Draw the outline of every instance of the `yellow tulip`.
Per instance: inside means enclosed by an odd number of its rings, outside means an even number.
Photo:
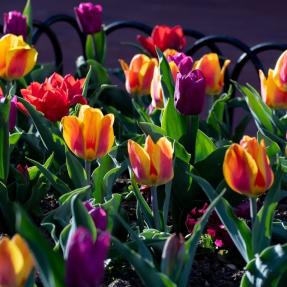
[[[260,195],[270,188],[273,184],[274,176],[273,172],[270,166],[269,159],[266,153],[266,148],[263,138],[259,144],[257,139],[248,136],[244,136],[239,144],[232,144],[228,149],[225,155],[223,167],[223,171],[225,179],[230,188],[237,192],[251,197],[255,197]]]
[[[206,80],[206,94],[209,95],[217,95],[221,93],[223,89],[224,83],[224,75],[227,67],[230,63],[232,61],[228,60],[225,60],[222,68],[221,68],[218,55],[215,53],[210,53],[205,55],[204,55],[201,59],[195,62],[194,65],[193,69],[200,69],[203,74]]]
[[[155,144],[149,135],[146,139],[144,148],[135,142],[131,140],[128,141],[128,152],[131,165],[133,171],[136,179],[138,183],[151,186],[164,184],[168,182],[172,179],[174,174],[173,167],[173,150],[170,142],[165,137],[161,137]]]
[[[80,109],[78,117],[74,116],[66,116],[62,118],[63,132],[63,136],[66,143],[70,150],[77,156],[85,160],[89,160],[90,161],[105,155],[111,150],[114,142],[114,130],[113,132],[114,115],[112,114],[103,115],[100,109],[93,108],[87,105],[82,105]]]
[[[28,45],[24,40],[22,36],[18,36],[11,34],[7,34],[0,39],[0,77],[6,80],[11,80],[20,78],[26,75],[32,70],[36,63],[38,54],[36,50]]]
[[[31,272],[34,266],[34,261],[32,256],[25,241],[21,237],[20,235],[16,234],[10,241],[7,237],[3,237],[0,241],[0,287],[23,287]]]

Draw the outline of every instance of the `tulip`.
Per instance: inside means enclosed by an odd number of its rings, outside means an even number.
[[[175,87],[174,100],[177,111],[184,115],[196,115],[200,114],[204,107],[206,81],[201,71],[199,70],[195,70],[185,75],[178,73],[177,75]]]
[[[87,3],[82,3],[77,7],[74,8],[74,10],[78,24],[82,32],[86,34],[93,34],[98,32],[101,31],[102,21],[102,15],[103,9],[101,5],[95,5],[89,2],[85,2]]]
[[[3,24],[4,22],[3,29],[3,33],[6,34],[13,34],[19,36],[23,36],[21,37],[26,38],[27,32],[27,27],[26,18],[21,12],[15,11],[11,11],[7,13],[4,13],[4,19]]]
[[[272,186],[274,178],[273,172],[270,166],[269,159],[266,153],[266,148],[263,138],[259,144],[257,140],[248,136],[244,136],[239,144],[232,144],[228,149],[225,155],[223,166],[223,171],[225,179],[230,188],[239,193],[253,198],[262,194]]]
[[[261,83],[261,93],[263,101],[270,107],[272,108],[279,109],[287,109],[287,90],[283,90],[279,88],[276,83],[274,77],[274,71],[271,69],[269,69],[267,78],[265,78],[263,71],[259,70],[259,75]]]
[[[286,92],[287,90],[287,50],[282,53],[277,61],[274,71],[273,76],[275,82],[278,87],[282,90]]]
[[[147,51],[151,53],[151,55],[156,56],[156,52],[155,47],[158,47],[161,51],[165,51],[167,49],[174,49],[178,51],[179,51],[183,50],[186,45],[186,40],[182,29],[179,25],[172,27],[166,26],[162,26],[156,25],[158,26],[155,26],[150,37],[145,37],[141,35],[138,35],[137,38],[140,43]]]
[[[103,115],[100,109],[96,109],[91,107],[87,105],[83,105],[80,109],[78,117],[74,116],[67,116],[63,117],[62,121],[63,129],[63,136],[66,143],[70,150],[77,156],[85,160],[90,161],[103,156],[107,154],[111,149],[113,145],[114,141],[114,130],[113,132],[114,115],[112,114]]]
[[[157,60],[153,58],[150,58],[143,54],[138,54],[134,56],[129,65],[122,60],[119,60],[120,64],[125,75],[126,81],[125,83],[126,89],[130,94],[145,95],[149,95],[150,91],[151,83],[155,66],[157,66]]]
[[[146,185],[154,186],[164,184],[168,182],[172,179],[174,174],[173,169],[173,150],[170,142],[165,137],[161,137],[155,144],[149,135],[146,139],[144,148],[135,142],[131,140],[128,141],[128,152],[131,165],[133,171],[136,179],[138,183]]]
[[[68,249],[68,255],[66,265],[66,283],[68,287],[97,287],[101,286],[101,283],[104,276],[104,260],[106,259],[110,243],[110,234],[107,232],[102,232],[98,234],[95,242],[94,242],[91,234],[88,230],[83,227],[79,227],[75,232],[72,237]]]
[[[34,261],[32,256],[29,250],[27,245],[20,235],[16,234],[10,241],[7,237],[3,237],[0,241],[0,287],[20,287],[24,286],[34,266]]]
[[[222,69],[220,66],[218,55],[214,53],[210,53],[205,55],[199,60],[194,63],[194,69],[200,69],[203,74],[206,80],[206,94],[209,95],[217,95],[221,93],[223,89],[224,83],[224,77],[225,71],[227,67],[230,63],[230,60],[225,60]]]
[[[185,240],[182,234],[177,234],[173,233],[166,241],[163,249],[162,256],[162,271],[171,278],[172,278],[176,279],[177,277],[180,273],[184,263],[185,255]]]
[[[87,201],[86,203],[85,201],[85,206],[92,218],[97,229],[99,229],[103,231],[106,230],[107,226],[107,220],[108,220],[106,211],[102,208],[98,207],[95,208],[91,203],[92,202]]]
[[[36,63],[38,54],[36,50],[32,48],[24,41],[22,36],[18,36],[11,34],[5,34],[0,40],[0,77],[6,80],[12,80],[20,78],[26,75],[32,70]]]
[[[21,89],[21,93],[24,99],[34,106],[39,111],[43,113],[46,118],[53,122],[58,121],[68,114],[70,108],[78,103],[83,104],[87,103],[86,99],[82,96],[83,84],[83,79],[79,80],[74,79],[74,77],[70,75],[67,75],[63,78],[60,74],[54,73],[53,75],[46,79],[44,83],[33,82],[25,89]],[[26,113],[26,108],[19,106]]]

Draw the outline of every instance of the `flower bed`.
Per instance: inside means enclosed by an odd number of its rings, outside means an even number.
[[[205,36],[195,31],[182,29],[180,25],[172,27],[157,25],[152,30],[146,25],[134,22],[121,22],[104,26],[102,22],[102,6],[82,2],[75,10],[76,20],[69,16],[54,16],[43,22],[32,22],[32,7],[28,1],[23,13],[12,11],[4,15],[3,35],[0,40],[0,232],[0,286],[43,286],[47,287],[116,286],[283,286],[287,267],[286,196],[286,158],[287,56],[287,45],[267,43],[250,48],[236,39],[218,36]],[[132,27],[141,31],[133,45],[140,51],[129,60],[119,59],[119,69],[108,69],[105,65],[107,35],[118,29]],[[62,51],[57,36],[50,26],[58,21],[67,21],[78,32],[83,46],[83,55],[78,57],[75,74],[62,75]],[[55,54],[55,65],[37,63],[38,52],[34,46],[42,33],[46,33],[52,42]],[[255,66],[261,85],[261,91],[237,82],[240,72],[249,60]],[[257,54],[268,49],[283,51],[267,74]],[[234,66],[230,60],[223,57],[217,43],[229,43],[244,52]],[[198,58],[191,56],[203,46],[212,50]],[[246,129],[251,121],[256,123],[256,130],[252,136],[246,135]],[[235,108],[247,114],[238,120],[233,119]],[[188,36],[199,38],[192,46],[186,50]],[[120,86],[112,84],[116,76],[124,84]]]

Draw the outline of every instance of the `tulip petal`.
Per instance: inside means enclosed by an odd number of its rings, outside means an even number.
[[[129,139],[128,144],[128,152],[131,165],[137,181],[138,182],[142,184],[148,184],[150,183],[149,179],[150,169],[150,158],[148,154],[140,145],[135,142]]]
[[[255,161],[250,154],[243,149],[244,148],[237,144],[232,144],[227,151],[225,155],[223,167],[223,171],[225,179],[229,186],[235,191],[244,194],[248,195],[252,195],[252,189],[254,189],[254,185],[257,175],[258,169]]]
[[[77,117],[73,116],[65,116],[67,117],[63,117],[62,121],[63,129],[63,136],[66,143],[69,148],[73,153],[82,158],[84,157],[84,153],[85,151],[83,137],[81,126],[81,122]]]
[[[101,124],[101,128],[99,136],[99,141],[97,149],[97,157],[101,157],[108,153],[111,149],[113,145],[115,137],[114,136],[113,126],[114,120],[114,115],[112,114],[106,114],[102,119]]]
[[[88,160],[93,160],[97,158],[98,156],[97,151],[99,143],[100,137],[99,139],[101,128],[101,122],[103,118],[103,114],[102,114],[101,110],[92,108],[87,105],[82,105],[79,114],[79,119],[82,120],[82,125],[83,129],[82,131],[85,144],[85,159]]]
[[[24,261],[22,268],[17,276],[17,280],[19,283],[19,285],[22,285],[26,281],[30,274],[34,265],[34,261],[30,251],[25,241],[17,234],[10,240],[17,246],[21,253],[23,257]]]
[[[0,272],[0,286],[7,286],[11,287],[18,286],[17,277],[18,275],[21,271],[24,265],[24,260],[22,255],[20,251],[16,245],[11,241],[7,238],[2,238],[0,241],[0,267],[1,265]]]

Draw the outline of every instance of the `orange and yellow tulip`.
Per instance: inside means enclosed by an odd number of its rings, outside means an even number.
[[[230,63],[232,61],[228,60],[225,60],[222,68],[221,68],[218,56],[216,53],[211,53],[204,55],[201,59],[195,62],[194,65],[193,69],[200,69],[203,74],[206,80],[206,94],[211,96],[220,94],[222,92],[224,84],[224,75],[227,67]]]
[[[0,77],[6,80],[12,80],[20,78],[24,76],[30,72],[36,64],[38,52],[35,49],[31,47],[24,41],[22,36],[18,36],[11,34],[7,34],[0,39]]]
[[[223,167],[223,171],[225,179],[230,188],[239,193],[251,197],[255,197],[260,195],[270,188],[273,184],[274,176],[273,172],[270,166],[269,159],[266,153],[266,148],[263,138],[259,144],[257,139],[248,136],[244,136],[239,144],[232,144],[226,152]]]
[[[124,61],[120,59],[119,61],[123,71],[126,79],[125,83],[126,89],[130,94],[143,95],[150,95],[150,89],[151,83],[153,76],[154,69],[157,64],[157,60],[154,58],[150,58],[143,54],[136,54],[132,59],[129,65]]]
[[[165,137],[161,137],[155,144],[149,135],[146,139],[144,148],[135,142],[131,140],[128,141],[128,152],[131,165],[133,171],[136,179],[138,183],[145,185],[153,186],[158,185],[164,184],[168,182],[172,179],[174,174],[173,167],[173,150],[170,142]]]
[[[70,150],[77,156],[85,160],[90,161],[105,155],[111,150],[115,139],[113,127],[114,119],[114,115],[112,114],[103,115],[100,109],[93,108],[87,105],[82,105],[80,109],[78,117],[74,116],[66,116],[62,118],[63,136],[66,143]]]
[[[34,262],[33,258],[25,241],[21,237],[20,235],[16,234],[11,240],[4,236],[0,241],[0,287],[20,287],[24,286],[34,266]]]
[[[263,71],[259,70],[259,74],[261,85],[261,95],[263,100],[269,107],[277,109],[287,109],[287,90],[281,89],[276,83],[274,76],[274,70],[270,69],[269,69],[267,78],[265,78]]]

